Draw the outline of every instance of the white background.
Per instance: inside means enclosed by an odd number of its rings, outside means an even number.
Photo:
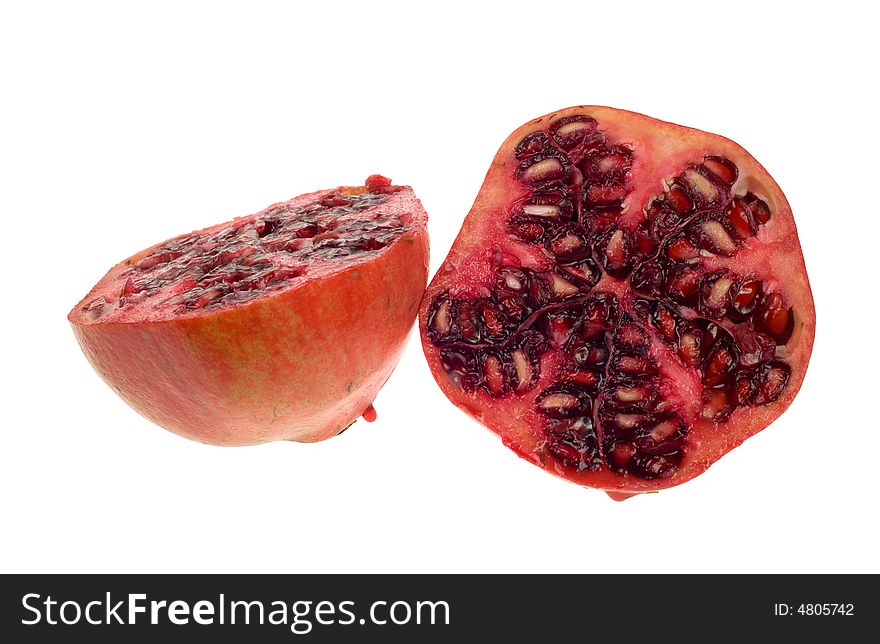
[[[880,428],[877,418],[877,330],[878,186],[877,17],[867,3],[836,2],[826,10],[803,3],[592,3],[582,2],[356,3],[4,3],[0,23],[2,79],[0,161],[4,277],[0,492],[0,571],[580,571],[880,571],[877,541]],[[90,369],[67,326],[66,313],[114,262],[161,239],[250,212],[305,191],[359,182],[376,171],[413,186],[431,216],[432,274],[444,257],[502,139],[530,118],[573,104],[607,104],[726,135],[745,146],[777,179],[793,205],[818,311],[818,333],[810,369],[796,402],[782,418],[689,484],[622,503],[552,477],[517,457],[448,402],[433,382],[415,336],[376,405],[380,418],[318,445],[283,443],[236,449],[207,447],[153,427],[126,406]]]

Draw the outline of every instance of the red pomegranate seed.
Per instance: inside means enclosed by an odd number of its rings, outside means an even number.
[[[718,156],[704,157],[703,166],[716,177],[722,181],[725,185],[730,186],[736,181],[738,175],[738,171],[735,165],[728,159]]]

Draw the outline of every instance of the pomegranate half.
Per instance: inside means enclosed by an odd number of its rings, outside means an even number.
[[[517,129],[501,146],[451,251],[425,293],[419,314],[423,348],[434,376],[447,398],[497,434],[516,453],[552,473],[579,484],[606,490],[615,498],[677,485],[703,472],[721,456],[770,424],[790,405],[804,378],[814,338],[815,311],[793,216],[783,193],[765,169],[745,150],[728,139],[633,113],[604,107],[577,106],[538,118]]]
[[[139,253],[114,266],[67,316],[83,351],[97,372],[127,403],[150,420],[184,437],[215,445],[244,445],[276,440],[317,441],[336,435],[363,414],[368,421],[376,417],[371,403],[395,367],[412,326],[427,279],[428,253],[427,216],[412,190],[375,175],[362,187],[344,187],[307,194],[272,206],[256,214],[168,240]]]

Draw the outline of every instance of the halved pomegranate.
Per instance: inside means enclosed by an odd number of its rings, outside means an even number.
[[[451,251],[425,293],[419,317],[423,347],[436,381],[450,400],[500,436],[505,445],[550,472],[581,485],[604,489],[616,498],[677,485],[703,472],[718,458],[770,424],[788,407],[802,383],[814,339],[815,312],[793,217],[785,197],[770,175],[742,147],[722,137],[612,108],[578,106],[535,119],[514,132],[501,146]]]
[[[395,367],[413,323],[427,279],[428,248],[427,215],[409,187],[396,186],[379,175],[368,178],[365,187],[345,187],[306,194],[253,215],[171,239],[128,258],[111,269],[67,317],[91,365],[124,400],[150,420],[182,436],[214,445],[243,445],[275,440],[320,441],[340,432],[362,415],[369,421],[375,418],[372,401]]]

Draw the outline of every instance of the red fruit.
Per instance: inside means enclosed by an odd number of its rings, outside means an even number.
[[[804,378],[814,338],[815,312],[793,217],[785,197],[769,174],[744,150],[729,139],[620,110],[580,106],[535,119],[514,132],[500,148],[454,246],[424,295],[420,314],[423,348],[435,378],[449,399],[493,431],[520,456],[569,481],[609,491],[614,499],[677,485],[703,472],[717,459],[774,421],[790,405]],[[493,322],[492,335],[484,333],[477,317],[475,332],[461,333],[473,321],[458,318],[478,298],[482,307],[514,312]],[[567,287],[554,289],[547,275],[565,276]]]
[[[307,194],[272,206],[262,212],[166,241],[130,257],[111,269],[67,317],[91,365],[126,402],[150,420],[187,438],[218,445],[244,445],[276,440],[319,441],[339,433],[362,414],[368,421],[376,418],[371,403],[397,363],[413,321],[427,278],[428,248],[426,214],[410,188],[392,185],[388,179],[373,175],[363,187],[344,187]]]

